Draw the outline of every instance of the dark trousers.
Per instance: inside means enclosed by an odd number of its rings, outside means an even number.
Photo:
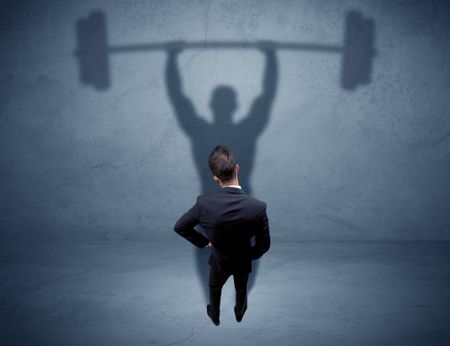
[[[212,312],[217,319],[220,315],[220,304],[222,288],[230,275],[233,275],[235,289],[236,291],[236,302],[235,309],[238,313],[242,313],[247,307],[247,285],[249,274],[248,272],[224,273],[217,272],[213,270],[213,266],[211,266],[209,276],[209,289],[210,303]]]

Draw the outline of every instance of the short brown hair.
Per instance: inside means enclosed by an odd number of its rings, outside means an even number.
[[[224,145],[217,145],[209,155],[208,164],[211,172],[223,182],[227,182],[233,179],[235,175],[236,163],[234,156],[230,149]]]

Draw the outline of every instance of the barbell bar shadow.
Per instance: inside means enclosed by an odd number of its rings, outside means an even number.
[[[348,90],[353,90],[359,85],[370,84],[373,59],[376,53],[373,47],[374,39],[374,23],[372,19],[364,18],[358,11],[351,11],[346,14],[343,45],[333,45],[309,43],[285,42],[272,42],[266,46],[278,50],[287,50],[310,51],[328,53],[342,53],[341,87]],[[110,71],[108,55],[114,53],[127,53],[170,49],[173,42],[134,44],[109,46],[107,39],[106,21],[104,13],[100,11],[93,11],[84,19],[79,19],[76,24],[77,40],[78,47],[74,53],[78,59],[80,80],[82,84],[91,85],[98,90],[106,90],[110,85]],[[264,47],[264,41],[192,41],[179,44],[184,49],[260,49]]]

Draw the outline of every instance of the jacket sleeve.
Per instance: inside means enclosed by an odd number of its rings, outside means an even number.
[[[270,246],[270,240],[269,223],[266,211],[266,207],[265,205],[261,218],[260,225],[256,232],[255,237],[255,244],[252,248],[252,259],[255,260],[260,258],[263,254],[269,250]]]
[[[199,215],[198,199],[197,203],[188,211],[183,215],[180,218],[176,223],[174,227],[174,231],[197,247],[202,248],[208,245],[209,241],[204,235],[199,232],[195,230],[194,226],[199,224]]]

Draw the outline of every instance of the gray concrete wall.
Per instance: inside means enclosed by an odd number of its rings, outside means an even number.
[[[370,84],[351,90],[342,88],[340,82],[341,55],[312,52],[278,51],[276,92],[268,120],[259,133],[224,144],[241,148],[248,139],[254,148],[252,159],[241,160],[253,195],[267,202],[272,234],[275,240],[301,240],[450,239],[450,92],[450,7],[448,2],[430,1],[113,1],[11,1],[2,3],[0,10],[0,224],[2,236],[23,238],[86,237],[145,239],[172,239],[172,227],[178,217],[193,204],[202,187],[191,138],[177,119],[166,89],[165,77],[166,51],[110,55],[111,84],[101,92],[80,82],[77,61],[73,54],[76,44],[76,21],[99,9],[106,15],[108,39],[111,45],[178,40],[265,40],[341,44],[346,12],[356,10],[373,19],[375,27],[374,43],[377,51]],[[213,117],[209,104],[212,91],[219,85],[231,85],[237,96],[238,107],[233,122],[243,120],[263,88],[264,54],[258,50],[213,50],[191,49],[180,52],[179,63],[183,89],[202,119],[212,123]],[[224,141],[223,133],[215,129],[213,140]]]

